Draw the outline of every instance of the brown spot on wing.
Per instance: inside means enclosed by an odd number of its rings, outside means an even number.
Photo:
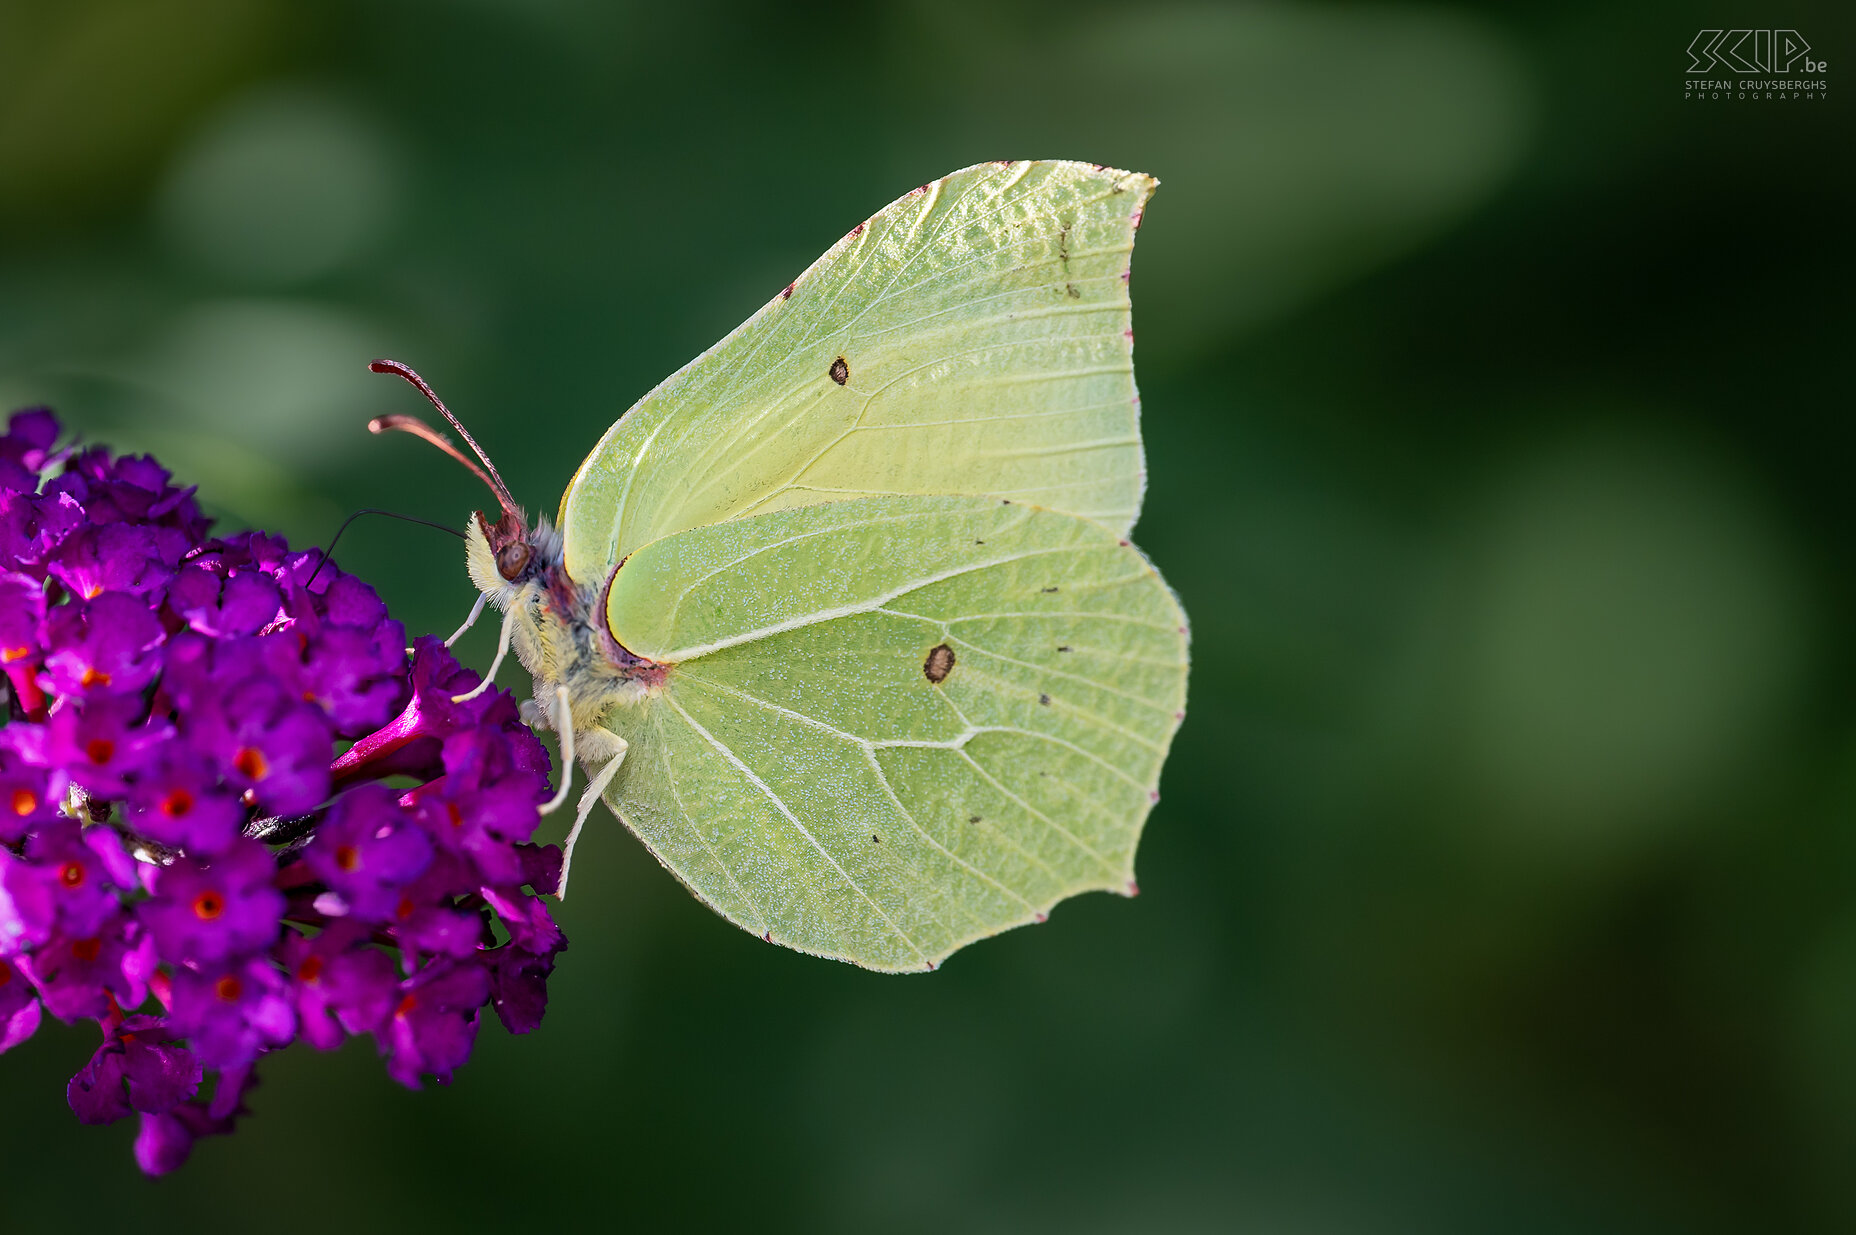
[[[924,675],[930,683],[939,684],[945,679],[954,667],[956,658],[952,649],[947,644],[939,644],[929,651],[923,665]]]

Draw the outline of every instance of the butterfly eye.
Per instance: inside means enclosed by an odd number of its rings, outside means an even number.
[[[530,558],[530,547],[524,542],[519,541],[504,546],[497,554],[496,559],[499,573],[506,581],[512,581],[521,575]]]

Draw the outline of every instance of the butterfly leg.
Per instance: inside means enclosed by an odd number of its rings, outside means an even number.
[[[476,601],[462,625],[445,641],[444,646],[450,647],[470,629],[478,619],[482,612],[488,599],[489,593],[480,593]]]
[[[476,688],[463,694],[451,697],[454,704],[468,701],[490,689],[501,664],[510,650],[517,610],[515,605],[511,605],[504,617],[499,638],[498,648],[491,665]]]
[[[565,841],[562,869],[557,897],[564,900],[566,893],[573,852],[582,829],[594,807],[598,804],[604,791],[621,767],[629,746],[621,737],[606,731],[601,731],[598,746],[609,751],[616,745],[616,750],[592,777],[579,803],[575,821]]]
[[[538,808],[540,815],[545,816],[559,809],[564,803],[569,793],[572,783],[575,754],[575,730],[566,686],[555,686],[556,706],[555,726],[561,735],[562,767],[560,787],[550,801]]]

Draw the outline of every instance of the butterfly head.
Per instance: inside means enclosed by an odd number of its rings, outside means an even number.
[[[559,567],[562,555],[560,537],[545,519],[531,529],[518,509],[493,517],[485,511],[475,512],[465,531],[467,566],[474,587],[489,594],[498,608],[506,608],[516,595],[532,583],[550,591],[566,579]]]
[[[474,551],[480,546],[489,570],[485,571],[487,580],[499,584],[518,584],[531,573],[536,557],[531,540],[531,533],[520,510],[504,510],[494,521],[483,511],[474,512],[473,526],[467,534],[467,540]]]

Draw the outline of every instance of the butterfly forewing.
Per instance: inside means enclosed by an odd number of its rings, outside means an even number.
[[[621,643],[670,667],[659,690],[610,718],[634,750],[606,800],[684,882],[727,918],[778,943],[880,969],[925,969],[969,941],[1042,917],[1057,900],[1088,889],[1129,890],[1135,848],[1184,704],[1187,635],[1178,603],[1140,553],[1095,521],[991,498],[883,496],[772,512],[679,532],[636,551],[615,579],[606,616]]]
[[[741,327],[646,396],[611,429],[582,465],[564,497],[560,514],[568,572],[579,581],[596,581],[637,547],[689,528],[756,513],[878,494],[987,494],[1083,515],[1124,535],[1138,514],[1143,483],[1127,279],[1135,229],[1155,181],[1144,175],[1068,162],[1016,162],[970,167],[908,194],[848,235]]]

